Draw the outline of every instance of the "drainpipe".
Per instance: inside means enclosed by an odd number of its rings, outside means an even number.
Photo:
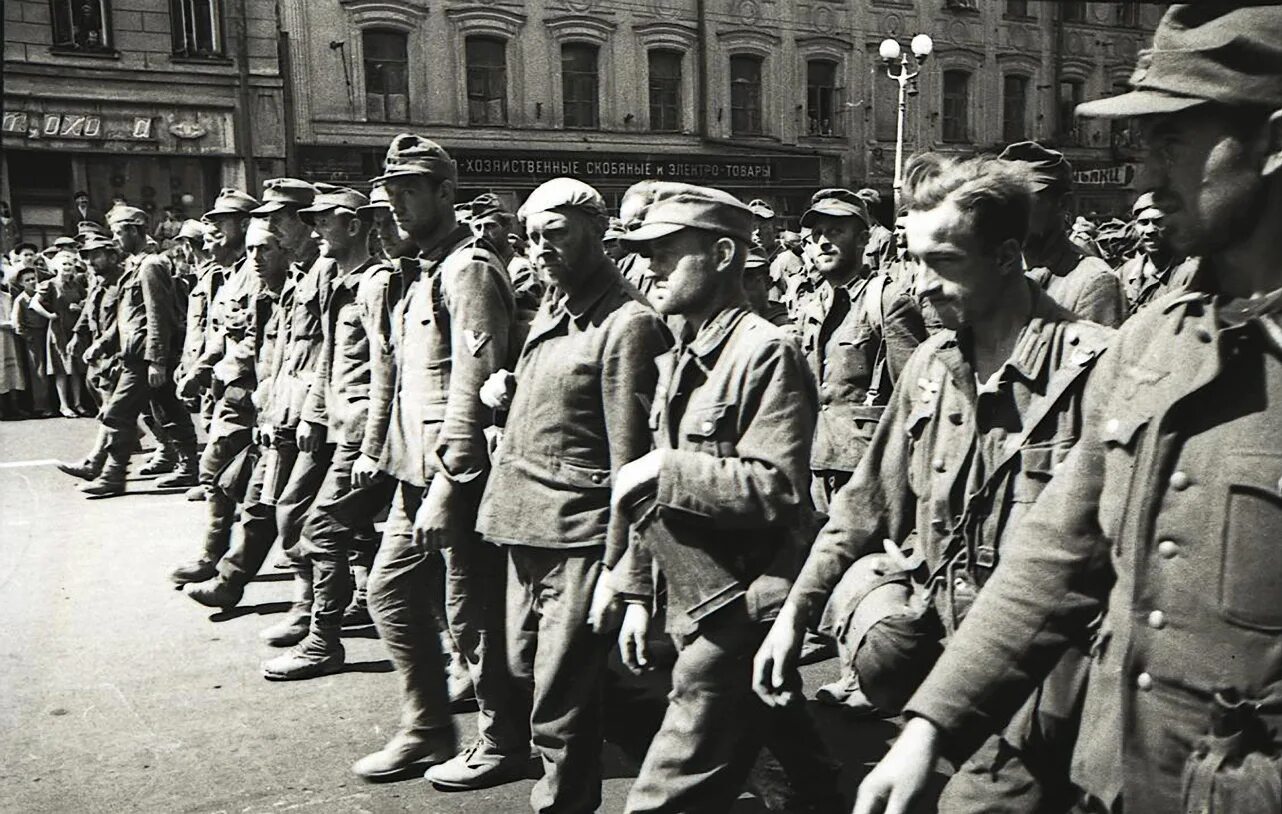
[[[697,30],[697,55],[699,82],[697,90],[698,132],[701,140],[706,140],[709,134],[708,129],[708,108],[710,80],[708,76],[708,32],[706,18],[706,0],[696,0]]]
[[[257,195],[258,188],[257,169],[255,165],[252,129],[251,97],[249,83],[248,19],[246,4],[248,0],[236,0],[236,12],[238,33],[237,42],[237,63],[238,71],[237,82],[239,117],[235,124],[236,138],[236,148],[244,163],[246,190],[252,195]]]

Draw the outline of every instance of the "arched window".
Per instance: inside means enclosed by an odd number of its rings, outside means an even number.
[[[807,60],[807,86],[806,90],[807,134],[814,136],[832,136],[840,133],[839,125],[840,121],[838,77],[838,63],[824,59]]]
[[[563,120],[566,128],[594,129],[599,127],[599,49],[596,45],[576,42],[564,44],[562,50]]]
[[[363,59],[365,77],[367,118],[371,121],[404,122],[409,120],[408,69],[408,38],[406,33],[389,29],[367,29],[362,33]]]
[[[1027,119],[1027,102],[1029,83],[1029,77],[1017,74],[1006,74],[1003,78],[1003,105],[1002,138],[1007,144],[1027,139],[1026,123]]]
[[[497,37],[471,36],[465,40],[467,83],[468,115],[470,124],[491,125],[505,124],[507,120],[507,78],[506,41]]]
[[[762,76],[763,58],[753,55],[735,55],[730,57],[731,103],[731,132],[735,135],[760,135],[763,131],[762,96]]]
[[[656,132],[677,132],[681,130],[681,95],[683,54],[678,51],[663,49],[652,49],[648,53],[649,84],[650,130]]]
[[[968,118],[971,74],[963,70],[945,70],[943,74],[942,141],[953,143],[966,143],[971,141]]]

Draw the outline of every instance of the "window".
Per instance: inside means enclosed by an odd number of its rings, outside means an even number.
[[[1138,27],[1140,20],[1140,8],[1138,3],[1134,2],[1121,2],[1114,5],[1115,13],[1115,21],[1117,25],[1124,27]]]
[[[1006,5],[1005,16],[1009,18],[1018,18],[1023,19],[1031,17],[1028,0],[1007,0]]]
[[[978,11],[978,0],[946,0],[945,4],[946,8],[958,10],[963,10]]]
[[[680,111],[682,72],[682,53],[674,51],[655,49],[648,53],[649,75],[650,130],[657,132],[678,132],[681,128],[681,118]]]
[[[173,53],[178,56],[198,58],[222,56],[223,50],[220,10],[218,0],[171,0],[171,27],[173,43]]]
[[[1061,11],[1061,20],[1067,22],[1084,22],[1086,18],[1086,3],[1075,0],[1066,0],[1059,4]]]
[[[51,21],[53,32],[53,44],[56,49],[88,51],[112,51],[109,23],[111,16],[110,3],[106,0],[51,0]]]
[[[898,84],[888,77],[884,64],[878,55],[874,52],[872,75],[873,127],[873,138],[882,141],[894,141],[897,137],[898,113]]]
[[[1077,79],[1069,79],[1060,81],[1058,88],[1057,123],[1058,130],[1057,135],[1060,140],[1068,144],[1079,144],[1080,135],[1074,113],[1077,106],[1083,102],[1084,96],[1084,81]]]
[[[407,34],[396,31],[375,29],[365,31],[362,36],[365,77],[367,118],[371,121],[404,122],[409,120],[408,101],[408,73]]]
[[[943,72],[943,142],[970,142],[968,117],[970,73],[960,70],[948,70]]]
[[[1110,146],[1115,150],[1138,150],[1140,146],[1139,131],[1135,126],[1135,120],[1131,119],[1110,119]],[[1119,95],[1130,91],[1130,86],[1128,82],[1114,82],[1112,88],[1112,95]]]
[[[573,43],[562,46],[562,69],[564,126],[568,128],[583,128],[590,129],[599,127],[598,59],[599,51],[597,46],[583,43]]]
[[[830,136],[839,134],[839,121],[837,77],[838,63],[826,60],[809,60],[807,64],[807,134],[818,136]]]
[[[1003,78],[1003,111],[1002,138],[1007,144],[1027,139],[1025,128],[1029,79],[1025,76],[1009,74]]]
[[[762,100],[762,58],[748,55],[737,55],[730,57],[731,100],[731,132],[736,135],[759,135],[763,133]]]
[[[507,118],[506,41],[493,37],[472,36],[465,40],[466,64],[466,76],[469,123],[483,125],[506,124]]]

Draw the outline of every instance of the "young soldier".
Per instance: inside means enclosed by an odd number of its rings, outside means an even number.
[[[1007,543],[1005,557],[947,651],[906,709],[910,718],[890,753],[863,782],[855,812],[907,812],[941,754],[962,759],[1006,720],[1058,659],[1102,615],[1070,778],[1084,795],[1078,811],[1276,813],[1282,803],[1279,776],[1282,670],[1282,560],[1276,554],[1282,526],[1282,245],[1277,238],[1282,200],[1282,8],[1241,3],[1172,4],[1131,78],[1132,92],[1079,106],[1079,115],[1139,118],[1147,149],[1137,175],[1137,188],[1154,193],[1175,251],[1203,259],[1192,287],[1129,319],[1098,363],[1085,391],[1083,437]]]
[[[816,192],[800,223],[811,231],[805,248],[824,282],[817,295],[803,308],[799,319],[803,347],[819,389],[820,407],[811,456],[813,502],[820,512],[826,512],[833,495],[848,481],[870,439],[905,361],[926,334],[919,307],[896,285],[889,283],[886,277],[873,275],[862,260],[871,219],[864,201],[848,189],[827,189]]]
[[[1072,167],[1062,154],[1031,141],[1009,144],[999,158],[1024,164],[1035,173],[1036,194],[1024,251],[1027,273],[1058,303],[1084,319],[1112,327],[1120,326],[1125,314],[1125,298],[1118,280],[1106,262],[1085,252],[1069,240],[1066,214],[1072,191]]]
[[[386,412],[377,417],[382,429],[366,439],[367,450],[378,447],[381,469],[396,480],[389,517],[368,584],[370,613],[402,679],[403,712],[400,729],[383,749],[356,762],[352,771],[370,780],[400,775],[417,762],[440,763],[456,753],[456,737],[449,709],[441,649],[432,612],[431,552],[445,549],[447,610],[450,628],[470,667],[479,711],[479,740],[464,752],[467,767],[479,775],[492,768],[510,772],[508,756],[528,751],[528,728],[522,716],[503,707],[517,702],[507,674],[502,632],[504,562],[500,551],[475,534],[476,513],[489,463],[485,434],[493,413],[479,401],[479,390],[491,374],[509,364],[514,355],[510,342],[516,306],[510,280],[496,255],[473,238],[454,213],[457,166],[442,147],[418,135],[400,134],[389,145],[384,174],[374,181],[386,186],[397,224],[419,244],[421,268],[394,311],[392,339],[396,374],[389,391],[371,397]]]
[[[1088,373],[1109,336],[1107,329],[1077,320],[1022,273],[1021,252],[1032,204],[1032,173],[991,157],[955,163],[927,153],[912,160],[905,172],[908,253],[919,268],[918,296],[931,303],[945,325],[911,356],[887,413],[851,482],[839,493],[801,573],[754,664],[754,685],[767,702],[785,702],[797,684],[796,667],[803,629],[825,615],[843,632],[843,669],[855,674],[862,692],[885,710],[894,713],[923,673],[912,673],[938,649],[939,635],[954,631],[998,562],[1006,535],[1080,436],[1081,397]],[[1062,800],[1086,643],[1060,669],[1061,678],[1018,725],[992,741],[952,778],[939,804],[942,811],[1044,810]],[[906,568],[881,552],[883,539],[902,544],[913,538],[910,566],[921,570],[900,580],[921,582],[930,606],[917,615],[887,602],[885,620],[860,605],[874,601],[867,569],[889,575]]]
[[[478,532],[506,549],[508,560],[507,615],[508,661],[515,676],[534,689],[530,723],[533,741],[542,753],[544,772],[529,798],[534,812],[596,811],[601,799],[601,688],[609,642],[588,628],[588,610],[607,546],[620,551],[626,546],[627,523],[610,515],[610,485],[619,468],[650,450],[647,403],[653,393],[657,372],[653,361],[672,344],[663,322],[635,288],[624,280],[604,253],[605,203],[595,189],[575,179],[557,178],[536,188],[518,212],[537,271],[556,285],[557,297],[543,300],[513,374],[500,370],[488,386],[494,406],[510,406],[505,433],[478,512]],[[474,788],[479,778],[458,758],[428,771],[428,779],[441,788]],[[529,752],[523,747],[508,759],[514,769],[523,769]]]
[[[809,454],[818,402],[800,348],[784,331],[749,311],[741,277],[752,233],[751,210],[726,192],[683,184],[653,181],[634,186],[627,196],[637,199],[638,211],[624,239],[648,254],[656,282],[651,299],[661,315],[680,316],[687,332],[681,344],[658,359],[659,376],[650,419],[656,449],[621,468],[614,479],[612,506],[634,520],[634,538],[623,558],[611,572],[610,583],[627,602],[619,640],[625,664],[638,672],[650,664],[646,643],[653,597],[649,563],[656,560],[668,584],[667,626],[678,647],[667,711],[626,802],[627,812],[724,812],[731,808],[767,735],[785,722],[804,726],[805,710],[797,704],[779,712],[784,720],[770,720],[770,711],[753,696],[747,667],[772,615],[778,610],[804,551],[812,516],[809,500]]]
[[[1116,271],[1126,291],[1129,314],[1133,314],[1141,308],[1173,290],[1186,288],[1196,271],[1197,263],[1195,259],[1182,257],[1174,252],[1165,233],[1163,211],[1155,205],[1153,193],[1142,193],[1132,207],[1139,250]]]
[[[124,494],[130,453],[136,441],[136,421],[145,410],[150,412],[165,441],[174,446],[181,474],[194,476],[197,468],[195,427],[175,391],[172,370],[181,347],[178,305],[167,259],[145,252],[147,214],[133,207],[117,207],[108,219],[115,239],[125,257],[125,272],[120,282],[116,326],[121,368],[114,390],[99,418],[109,433],[107,462],[98,478],[80,489],[89,497]]]

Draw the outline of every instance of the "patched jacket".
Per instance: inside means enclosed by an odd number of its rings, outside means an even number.
[[[120,291],[116,318],[120,355],[124,360],[143,361],[151,364],[166,365],[173,361],[181,349],[181,326],[178,320],[179,310],[169,262],[163,255],[142,254],[126,259],[126,268],[119,285]]]
[[[1265,750],[1282,748],[1282,600],[1282,409],[1282,323],[1275,300],[1272,312],[1230,311],[1197,282],[1193,291],[1174,293],[1129,319],[1097,365],[1084,397],[1084,435],[1005,547],[1001,564],[936,668],[909,704],[909,712],[936,722],[955,756],[965,755],[1002,722],[1085,625],[1103,611],[1074,758],[1072,782],[1110,808],[1121,797],[1128,812],[1181,812],[1182,772],[1214,720],[1215,696],[1240,700],[1245,718],[1263,717]],[[1277,785],[1277,762],[1260,782]]]
[[[368,329],[371,316],[384,313],[387,307],[388,287],[392,272],[387,265],[372,259],[346,274],[334,274],[321,298],[323,338],[313,382],[302,410],[302,419],[327,428],[330,441],[336,443],[359,443],[363,437],[367,420],[371,372],[371,343]],[[379,337],[375,335],[374,342],[379,343]]]
[[[799,317],[802,345],[818,387],[820,405],[810,463],[812,470],[854,472],[906,361],[927,334],[918,306],[895,281],[866,275],[839,287],[823,282],[815,295],[802,306]],[[881,295],[880,308],[868,302],[868,291]]]
[[[561,548],[605,545],[609,539],[607,566],[618,560],[626,546],[627,523],[611,518],[609,489],[620,466],[650,451],[651,437],[648,420],[657,378],[655,359],[673,344],[661,318],[605,257],[590,275],[585,291],[571,301],[563,296],[545,299],[536,315],[515,371],[518,385],[479,511],[478,532],[497,543]]]
[[[1030,267],[1026,274],[1035,281],[1059,304],[1083,319],[1109,327],[1119,327],[1127,313],[1125,294],[1120,281],[1105,261],[1088,254],[1064,237],[1046,265]]]
[[[478,391],[493,372],[511,366],[517,353],[513,345],[515,300],[509,276],[492,251],[477,244],[466,227],[460,226],[420,257],[422,269],[398,303],[392,319],[392,343],[396,360],[391,396],[381,402],[388,405],[386,437],[381,449],[381,468],[399,480],[424,487],[437,472],[457,482],[473,481],[487,473],[489,465],[484,429],[492,423],[492,411],[481,403]]]
[[[775,615],[784,600],[813,531],[809,462],[817,404],[814,386],[797,343],[786,332],[742,307],[731,307],[704,324],[693,339],[658,357],[659,378],[651,416],[655,447],[667,450],[658,478],[651,519],[639,525],[611,578],[624,595],[651,596],[650,563],[656,561],[668,584],[668,628],[675,633],[690,635],[713,613],[742,599],[752,619],[765,622]]]

